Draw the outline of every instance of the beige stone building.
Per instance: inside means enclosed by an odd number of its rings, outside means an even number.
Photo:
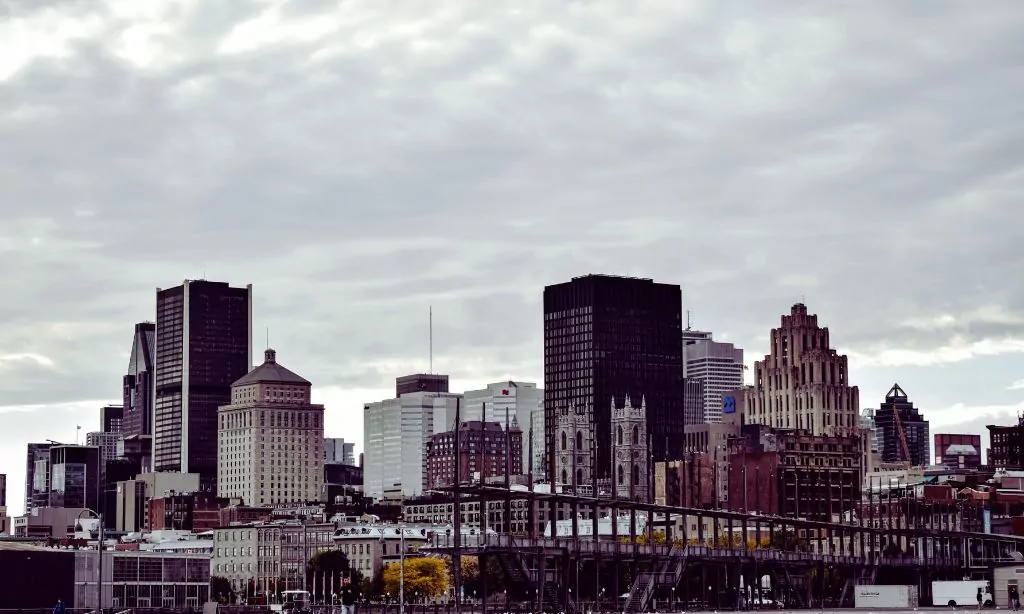
[[[257,523],[218,528],[213,531],[213,554],[211,564],[211,574],[229,579],[234,590],[242,594],[254,588],[257,593],[277,587],[282,590],[302,588],[306,564],[317,552],[335,549],[334,537],[335,525],[328,523],[311,524],[291,523]]]
[[[277,363],[275,350],[266,349],[265,362],[232,384],[231,404],[218,408],[218,496],[241,499],[247,505],[285,504],[317,501],[321,499],[324,473],[324,406],[311,403],[311,383]]]
[[[723,397],[724,417],[728,423],[731,413],[746,424],[763,424],[774,428],[803,430],[817,436],[852,436],[862,438],[864,461],[861,466],[866,467],[870,448],[869,435],[860,424],[859,387],[850,385],[848,358],[830,347],[830,332],[828,328],[819,326],[817,314],[809,314],[806,305],[798,303],[792,306],[790,315],[782,315],[780,327],[772,330],[770,335],[771,349],[763,360],[754,362],[754,384],[736,393],[728,393]]]

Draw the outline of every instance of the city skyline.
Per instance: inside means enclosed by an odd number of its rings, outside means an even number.
[[[98,5],[86,20],[74,4],[23,3],[12,9],[27,39],[0,38],[0,77],[8,94],[0,104],[4,198],[0,200],[0,245],[6,266],[0,285],[0,473],[7,473],[11,513],[24,502],[25,443],[54,439],[71,443],[98,427],[98,408],[121,397],[135,323],[156,319],[153,289],[200,277],[253,286],[253,337],[257,355],[268,342],[314,384],[313,401],[326,406],[326,435],[362,444],[361,406],[394,395],[394,377],[428,370],[449,374],[455,393],[510,379],[543,385],[542,288],[588,273],[635,275],[679,285],[695,327],[744,350],[747,364],[768,352],[768,331],[799,301],[830,325],[833,347],[850,357],[850,381],[859,387],[861,408],[878,407],[894,380],[911,393],[935,432],[985,433],[984,424],[1011,424],[1024,408],[1024,296],[1015,281],[1020,264],[1021,137],[1015,102],[1024,91],[1015,59],[1024,55],[1024,6],[1000,3],[981,14],[967,6],[935,7],[924,16],[901,4],[848,13],[816,6],[788,6],[736,15],[712,3],[645,10],[594,6],[587,11],[523,6],[517,15],[470,3],[423,13],[343,5],[334,12],[266,9],[236,2],[214,17],[154,0],[145,16]],[[427,322],[433,306],[433,369]]]

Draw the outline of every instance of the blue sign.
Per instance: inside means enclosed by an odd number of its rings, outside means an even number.
[[[736,409],[736,402],[734,396],[724,396],[723,399],[723,414],[730,414],[735,413]]]

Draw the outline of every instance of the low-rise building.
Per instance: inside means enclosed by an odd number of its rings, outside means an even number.
[[[413,555],[427,542],[430,534],[427,528],[407,526],[374,524],[358,524],[339,528],[335,531],[333,539],[339,549],[346,554],[352,568],[366,577],[372,577],[387,561],[400,559],[404,544],[406,556]]]
[[[256,593],[262,593],[273,587],[283,589],[301,589],[306,564],[316,553],[334,549],[334,524],[328,523],[308,524],[276,522],[222,527],[213,530],[213,545],[212,574],[228,579],[234,590],[241,592],[249,590],[251,585]]]
[[[210,557],[206,554],[183,554],[159,552],[104,551],[103,556],[103,607],[117,611],[134,608],[161,608],[171,610],[198,609],[209,600],[210,572]],[[76,551],[70,553],[74,558],[74,599],[72,607],[76,609],[95,609],[97,597],[97,553],[93,551]]]
[[[220,509],[227,506],[227,499],[219,498],[208,492],[197,492],[193,493],[169,493],[165,496],[152,498],[148,503],[148,526],[152,531],[170,529],[200,532],[210,530],[220,525]]]

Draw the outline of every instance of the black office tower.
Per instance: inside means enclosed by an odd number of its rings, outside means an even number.
[[[564,283],[546,287],[544,293],[545,468],[552,463],[558,414],[572,408],[593,418],[596,460],[595,480],[609,479],[611,471],[611,406],[614,397],[616,407],[622,407],[628,394],[634,401],[646,400],[647,426],[653,460],[682,459],[684,424],[684,399],[681,334],[681,291],[678,285],[656,283],[652,280],[604,275],[586,275]]]
[[[908,399],[906,394],[898,383],[894,383],[880,407],[874,414],[875,427],[881,434],[880,448],[882,462],[891,463],[910,461],[912,466],[927,467],[931,464],[929,427],[929,423]],[[902,447],[905,436],[907,451]],[[899,419],[898,424],[896,418],[897,411]]]
[[[216,493],[217,457],[217,411],[219,406],[230,404],[232,383],[247,374],[251,370],[252,350],[251,317],[251,285],[244,288],[230,287],[227,283],[196,280],[171,289],[157,291],[157,315],[155,344],[153,470],[200,474],[201,489]]]
[[[49,460],[50,460],[49,451],[53,444],[49,443],[28,443],[27,447],[26,468],[25,509],[26,514],[30,513],[33,508],[47,507],[49,503],[50,469]]]
[[[49,499],[49,507],[76,508],[88,508],[95,511],[103,511],[100,505],[102,484],[100,473],[101,454],[99,448],[94,446],[64,445],[53,445],[49,451],[50,480]]]
[[[123,409],[122,432],[126,437],[152,435],[152,409],[153,395],[152,380],[154,368],[154,360],[156,325],[150,322],[135,324],[134,334],[128,370],[123,379]]]

